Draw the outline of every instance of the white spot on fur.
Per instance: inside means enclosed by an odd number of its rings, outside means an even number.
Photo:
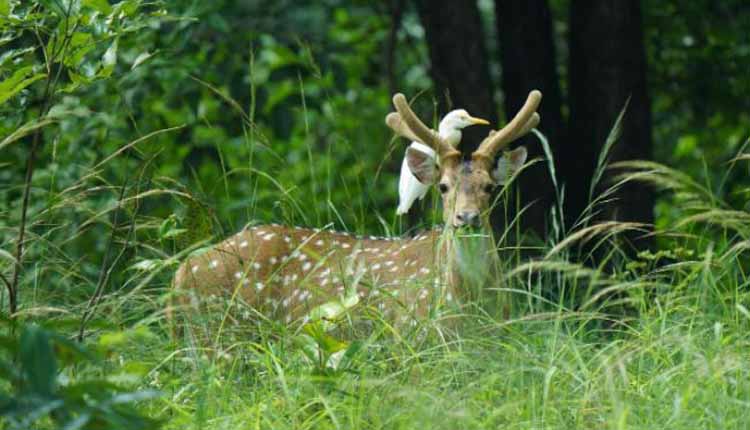
[[[307,260],[308,256],[307,255],[303,253],[304,254],[299,255],[299,257],[298,257],[300,261],[304,261]]]
[[[290,243],[291,242],[291,238],[289,236],[285,236],[283,240],[287,243]]]
[[[381,265],[379,264],[375,264],[372,266],[372,270],[379,270],[381,267]]]
[[[315,245],[320,247],[324,245],[324,241],[321,239],[320,239],[315,242]]]
[[[278,260],[277,259],[277,258],[273,256],[269,258],[269,263],[272,264],[276,264]]]
[[[423,274],[425,274],[425,275],[430,273],[430,270],[426,268],[422,267],[424,268],[420,268],[419,272]]]
[[[398,266],[394,266],[388,271],[393,272],[397,272],[399,270]]]
[[[194,265],[191,270],[194,275],[199,269],[199,266],[198,265]]]
[[[347,249],[348,249],[352,246],[348,243],[342,243],[342,248]]]
[[[238,272],[240,271],[234,273],[234,277],[239,280],[242,276],[242,272]]]
[[[255,270],[259,270],[261,268],[261,264],[257,262],[254,262],[252,266]]]
[[[241,247],[239,248],[244,248],[248,246],[248,241],[246,240],[244,241],[242,241],[239,246]]]
[[[312,263],[308,261],[309,262],[305,262],[302,266],[302,270],[305,271],[307,271],[311,269]]]
[[[263,236],[263,240],[268,241],[270,241],[275,235],[275,233],[270,233]]]
[[[209,265],[211,268],[215,268],[218,267],[218,260],[212,260]]]
[[[262,291],[264,288],[265,287],[263,283],[261,282],[256,282],[255,287],[258,292]]]

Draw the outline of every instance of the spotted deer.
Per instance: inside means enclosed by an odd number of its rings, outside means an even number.
[[[429,231],[412,238],[383,238],[372,236],[362,237],[343,232],[284,226],[276,224],[249,227],[200,254],[189,257],[178,268],[174,280],[178,302],[189,309],[206,299],[230,298],[246,305],[245,311],[232,318],[266,318],[286,323],[304,320],[315,307],[337,300],[353,300],[378,309],[387,317],[399,318],[400,322],[425,316],[431,310],[454,306],[460,303],[460,287],[465,275],[461,273],[462,250],[459,243],[446,234],[464,227],[489,229],[487,214],[493,190],[522,166],[526,158],[526,150],[522,147],[506,153],[496,162],[496,156],[505,146],[527,133],[540,122],[536,110],[541,100],[540,91],[532,91],[522,109],[503,129],[491,132],[467,159],[462,159],[461,152],[418,119],[401,93],[392,97],[396,111],[386,116],[386,122],[399,136],[426,144],[435,150],[438,162],[421,151],[407,151],[408,166],[421,183],[437,184],[441,194],[445,228]],[[494,242],[479,259],[479,265],[488,265],[482,259],[494,254]]]

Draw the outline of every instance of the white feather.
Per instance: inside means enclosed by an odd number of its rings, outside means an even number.
[[[423,184],[414,176],[409,168],[405,157],[402,163],[399,184],[399,205],[397,209],[397,214],[400,215],[407,213],[417,198],[423,199],[432,184]],[[449,112],[441,121],[438,127],[438,134],[450,144],[455,147],[460,143],[462,136],[461,129],[472,124],[471,118],[465,110],[460,109]],[[409,146],[429,155],[433,158],[437,158],[435,151],[427,145],[415,141]]]
[[[423,199],[429,190],[431,184],[423,184],[413,175],[408,165],[406,156],[403,158],[401,169],[401,173],[399,181],[399,204],[397,210],[397,215],[402,215],[408,212],[416,199]],[[436,152],[431,148],[418,142],[412,142],[410,147],[426,154],[436,160]]]

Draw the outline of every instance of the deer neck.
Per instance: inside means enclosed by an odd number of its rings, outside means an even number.
[[[454,285],[481,287],[491,280],[495,266],[496,253],[494,240],[490,233],[484,231],[473,233],[458,232],[449,229],[443,243],[444,256],[446,263],[446,275],[450,276]]]

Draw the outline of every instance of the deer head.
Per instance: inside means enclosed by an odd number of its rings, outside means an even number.
[[[423,183],[437,184],[442,197],[444,222],[452,227],[475,226],[483,225],[493,191],[497,186],[502,184],[523,165],[527,156],[525,148],[521,147],[507,152],[496,161],[497,154],[509,144],[526,134],[539,123],[540,118],[536,111],[541,101],[542,93],[534,89],[529,95],[523,107],[507,125],[499,130],[493,130],[468,159],[462,159],[461,152],[442,139],[436,132],[425,125],[412,110],[403,94],[397,93],[392,100],[397,111],[386,116],[386,124],[400,136],[421,142],[433,148],[439,156],[437,161],[420,151],[407,150],[407,163],[413,174]]]

